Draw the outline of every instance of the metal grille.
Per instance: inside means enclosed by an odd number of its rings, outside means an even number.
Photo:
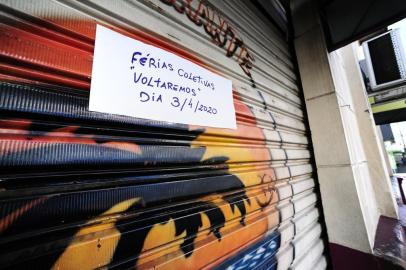
[[[290,53],[282,34],[248,1],[189,1],[141,1],[68,1],[32,0],[22,1],[2,0],[0,34],[0,165],[1,169],[0,196],[0,267],[74,269],[114,268],[161,269],[324,269],[326,265],[315,191],[308,137],[304,122],[302,104]],[[165,49],[232,80],[238,129],[234,130],[189,126],[88,111],[88,105],[94,37],[96,24],[100,24],[138,40]]]

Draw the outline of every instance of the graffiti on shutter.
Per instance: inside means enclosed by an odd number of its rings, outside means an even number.
[[[213,44],[212,36],[205,33],[208,24],[198,28],[193,20],[179,20],[181,1],[69,1],[31,0],[23,1],[1,0],[0,51],[0,169],[0,268],[83,269],[105,268],[214,269],[324,269],[325,265],[314,183],[302,108],[287,44],[271,26],[264,23],[251,3],[234,1],[227,3],[211,1],[232,30],[222,38],[243,39],[232,57],[227,57],[219,44]],[[232,80],[237,121],[237,130],[191,126],[88,111],[88,107],[95,28],[97,23],[133,38],[171,52]],[[255,77],[256,88],[252,87],[247,71]],[[251,63],[244,65],[247,70],[238,67],[245,57]],[[259,30],[269,34],[254,37]],[[240,16],[241,9],[247,17]]]

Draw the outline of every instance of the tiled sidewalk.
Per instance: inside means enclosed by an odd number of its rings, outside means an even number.
[[[388,265],[385,265],[383,269],[406,269],[406,206],[399,202],[399,220],[382,216],[380,217],[376,234],[374,248],[374,255],[380,258],[383,258]],[[406,178],[401,186],[406,187]]]
[[[402,221],[394,219],[381,216],[379,222],[377,230],[375,239],[374,252],[375,256],[385,259],[385,260],[389,264],[382,269],[403,269],[396,266],[400,266],[406,269],[406,237],[404,224],[406,224],[406,207],[403,207],[402,211],[403,219]],[[389,265],[392,263],[394,265]]]

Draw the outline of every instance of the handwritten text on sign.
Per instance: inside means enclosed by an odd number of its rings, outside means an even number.
[[[170,122],[226,128],[236,128],[236,122],[232,94],[232,82],[201,67],[169,52],[135,40],[98,25],[96,32],[96,39],[93,64],[89,110]]]

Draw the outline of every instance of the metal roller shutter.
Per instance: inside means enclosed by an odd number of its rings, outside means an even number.
[[[25,1],[1,0],[0,53],[0,165],[1,169],[0,214],[0,268],[83,269],[101,268],[174,269],[322,269],[326,267],[316,194],[302,104],[290,53],[282,34],[248,1],[200,1],[144,0],[111,1],[29,0]],[[174,53],[232,80],[238,128],[233,130],[191,126],[92,112],[88,108],[90,82],[96,24],[100,24],[131,37]]]

